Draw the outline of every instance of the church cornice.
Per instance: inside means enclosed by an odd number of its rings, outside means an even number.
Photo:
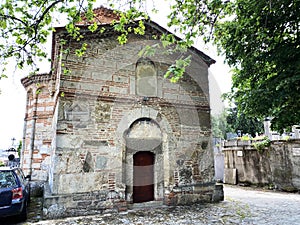
[[[81,93],[70,91],[65,89],[60,91],[63,93],[64,98],[72,99],[73,98],[82,98],[95,99],[100,100],[106,102],[118,103],[127,104],[134,104],[142,106],[151,106],[156,105],[162,107],[172,107],[190,109],[197,109],[201,111],[210,111],[210,107],[208,103],[206,104],[200,104],[196,102],[192,101],[191,102],[183,101],[177,101],[167,100],[163,98],[155,97],[128,96],[124,96],[104,95],[93,93]]]
[[[26,88],[31,85],[34,84],[49,82],[52,78],[52,75],[49,73],[43,73],[41,74],[36,74],[27,76],[21,79],[21,81],[22,85]]]

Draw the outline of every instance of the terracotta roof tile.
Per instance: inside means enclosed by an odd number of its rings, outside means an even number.
[[[82,14],[82,21],[81,21],[76,24],[81,25],[86,25],[91,24],[95,22],[99,24],[108,24],[112,22],[114,20],[119,20],[119,16],[118,14],[114,12],[114,10],[109,9],[102,6],[98,7],[100,8],[95,8],[93,11],[95,15],[95,17],[93,21],[89,21],[84,14],[83,16]]]

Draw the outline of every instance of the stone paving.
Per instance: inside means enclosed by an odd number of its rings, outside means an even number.
[[[248,210],[250,216],[244,219],[243,224],[276,225],[296,225],[300,224],[300,215],[299,211],[300,207],[300,194],[295,194],[283,192],[279,192],[259,190],[255,190],[248,188],[241,188],[225,186],[226,196],[227,201],[231,200],[243,206],[243,210],[246,209]]]
[[[39,217],[33,217],[21,225],[31,224],[38,225],[64,225],[87,224],[95,225],[101,224],[114,225],[118,224],[137,225],[149,225],[154,224],[171,225],[228,224],[233,224],[262,225],[266,224],[271,225],[283,225],[287,224],[292,225],[300,224],[300,216],[299,212],[300,204],[300,195],[261,190],[255,190],[251,188],[244,188],[224,185],[225,197],[225,201],[217,204],[199,204],[191,206],[167,207],[158,207],[154,209],[140,208],[134,209],[121,213],[108,213],[91,216],[68,218],[55,220],[37,221]]]

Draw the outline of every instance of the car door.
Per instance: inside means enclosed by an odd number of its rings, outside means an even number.
[[[24,197],[28,200],[29,198],[30,186],[29,182],[25,177],[21,169],[19,168],[15,168],[15,172],[17,176],[18,180],[20,184],[18,185],[22,186],[23,190],[24,190],[23,193]]]
[[[5,208],[10,206],[12,202],[12,189],[17,185],[16,182],[13,172],[9,170],[5,171],[0,171],[0,208]]]

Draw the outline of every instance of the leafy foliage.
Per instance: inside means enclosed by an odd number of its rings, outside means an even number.
[[[228,108],[226,109],[220,114],[216,116],[212,116],[212,132],[214,137],[217,137],[227,139],[226,134],[229,133],[234,133],[239,134],[238,130],[239,131],[243,134],[248,134],[252,136],[253,137],[255,137],[257,132],[259,134],[264,132],[263,127],[263,123],[256,118],[253,118],[249,117],[242,113],[239,113],[236,107],[231,107],[233,108]]]
[[[220,52],[223,53],[228,64],[234,68],[233,77],[233,83],[231,95],[231,99],[235,101],[238,107],[238,111],[248,116],[262,119],[269,116],[272,117],[272,129],[280,131],[292,125],[300,123],[300,113],[299,115],[300,104],[299,100],[300,96],[300,18],[299,10],[300,6],[300,0],[284,0],[280,1],[270,0],[255,1],[249,0],[240,0],[224,1],[220,0],[190,1],[178,1],[173,7],[173,11],[169,17],[171,21],[168,25],[177,26],[180,32],[184,33],[187,41],[191,41],[198,35],[202,35],[205,41],[212,40],[217,45]]]
[[[227,115],[226,119],[228,124],[234,132],[238,133],[238,129],[239,130],[244,134],[249,134],[253,137],[255,137],[257,132],[259,134],[264,132],[263,127],[263,122],[258,120],[257,118],[250,117],[244,114],[245,113],[240,113],[236,107],[234,107],[227,110]]]
[[[264,139],[260,141],[256,142],[253,143],[254,148],[260,153],[263,153],[264,149],[270,146],[271,145],[271,141],[268,137],[264,137]]]
[[[170,78],[170,81],[174,83],[178,82],[178,81],[183,75],[185,71],[186,66],[188,66],[189,65],[191,61],[190,56],[187,57],[183,59],[181,58],[177,60],[175,64],[171,65],[165,75],[165,78]]]
[[[228,116],[227,111],[224,110],[221,114],[217,115],[211,117],[212,127],[212,131],[213,137],[221,138],[226,139],[226,134],[229,132],[234,132],[234,131],[229,124],[228,125],[227,118]]]
[[[300,16],[299,12],[300,4],[300,0],[285,0],[281,1],[265,0],[260,1],[242,0],[236,0],[233,9],[234,15],[233,19],[219,23],[216,27],[215,32],[215,41],[224,52],[228,63],[236,68],[233,75],[233,84],[231,97],[237,102],[238,110],[248,115],[263,118],[268,116],[272,117],[272,128],[281,132],[285,128],[300,122],[300,115],[298,112],[300,108],[299,100],[300,94],[300,38],[299,34],[300,26]]]
[[[20,157],[21,157],[22,144],[22,140],[20,140],[17,148],[19,158]]]
[[[1,31],[0,36],[0,41],[1,63],[3,72],[5,71],[5,66],[8,58],[12,58],[16,61],[16,65],[19,69],[23,69],[25,65],[35,66],[36,62],[47,57],[45,50],[43,45],[47,42],[48,37],[54,29],[53,26],[55,21],[53,15],[56,14],[64,15],[68,18],[68,22],[66,26],[67,31],[76,39],[83,38],[79,35],[79,31],[75,24],[76,22],[80,20],[80,13],[84,11],[91,14],[93,5],[91,4],[93,1],[87,1],[83,0],[79,1],[72,0],[68,1],[56,0],[51,0],[47,1],[43,0],[4,0],[0,5],[0,27]],[[6,77],[4,72],[1,77]]]

